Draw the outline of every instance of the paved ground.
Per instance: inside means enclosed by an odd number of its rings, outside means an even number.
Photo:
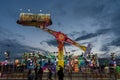
[[[115,79],[103,78],[102,79],[100,78],[85,78],[75,77],[70,79],[69,77],[65,77],[64,80],[115,80]],[[27,78],[0,78],[0,80],[27,80]],[[56,78],[57,79],[53,78],[51,79],[55,80],[59,80]],[[43,78],[43,80],[48,80],[45,78]],[[116,79],[117,80],[120,80],[120,79]]]
[[[70,74],[66,73],[65,74],[64,80],[120,80],[120,77],[118,78],[119,77],[115,78],[115,75],[111,74],[113,75],[107,74],[103,74],[91,73],[93,74],[89,73],[72,73],[72,77]],[[27,76],[26,73],[10,73],[9,75],[5,75],[2,77],[0,77],[0,80],[27,80]],[[47,80],[47,73],[44,73],[43,78],[43,80]],[[56,78],[54,74],[52,77],[53,80],[58,80],[57,77]]]

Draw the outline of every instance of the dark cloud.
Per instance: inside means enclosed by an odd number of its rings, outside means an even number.
[[[0,33],[1,31],[0,36],[0,54],[1,52],[0,58],[1,60],[5,58],[6,57],[2,57],[5,56],[4,53],[6,51],[10,51],[11,56],[12,58],[17,57],[21,56],[19,55],[25,52],[36,50],[45,52],[46,53],[48,52],[41,49],[32,47],[30,47],[25,45],[21,45],[23,44],[18,41],[21,40],[25,40],[25,37],[19,34],[15,34],[10,31],[9,30],[4,28],[0,26]]]
[[[103,0],[97,1],[99,0],[93,0],[89,1],[85,0],[79,0],[74,3],[74,7],[71,9],[73,9],[72,13],[73,12],[74,17],[79,18],[93,17],[95,17],[100,16],[103,11],[105,7],[106,2]]]
[[[54,14],[59,15],[65,16],[67,13],[68,12],[64,9],[66,8],[65,5],[66,7],[65,2],[57,2],[56,4],[52,4],[54,5],[52,6]]]
[[[112,30],[115,34],[115,35],[119,37],[120,31],[120,14],[119,16],[120,12],[116,13],[112,14],[115,16],[112,16],[111,23],[113,24],[110,26],[112,29]],[[120,11],[120,9],[118,10]]]
[[[82,40],[89,39],[93,37],[97,36],[97,34],[91,33],[88,34],[80,37],[79,37],[76,39],[74,40],[77,41]]]
[[[46,43],[50,46],[56,46],[54,47],[58,46],[57,40],[56,39],[52,39],[50,40],[49,40],[41,42],[39,43],[41,44],[45,42]]]
[[[99,25],[101,29],[108,28],[108,27],[111,28],[112,32],[114,32],[116,35],[117,37],[117,34],[120,34],[120,14],[119,16],[120,12],[120,9],[119,4],[120,6],[120,1],[118,0],[99,0],[101,1],[95,0],[88,1],[86,0],[79,0],[74,3],[73,12],[72,10],[74,17],[79,18],[81,19],[90,17],[91,18],[95,19],[96,24],[94,23],[95,25],[93,26],[95,26]]]
[[[109,52],[109,50],[108,45],[103,45],[101,49],[99,50],[102,51]]]
[[[71,50],[71,52],[75,52],[77,50]]]
[[[58,45],[57,40],[56,39],[53,39],[49,40],[40,42],[40,43],[42,46],[44,42],[48,44],[50,46],[52,46],[57,47]],[[70,44],[66,43],[63,44],[66,46],[70,46]]]
[[[63,24],[60,22],[57,23],[58,27],[63,27]]]
[[[120,5],[120,1],[116,0],[113,0],[114,2],[110,4],[109,5],[110,9],[106,9],[106,11],[109,11],[104,13],[105,14],[101,14],[105,16],[101,17],[100,16],[100,20],[103,22],[101,24],[105,25],[100,27],[103,28],[105,28],[105,26],[108,26],[103,24],[108,24],[110,29],[111,29],[111,33],[114,33],[116,37],[120,38],[119,37],[120,31],[120,14],[119,16],[120,12],[120,7],[117,7]]]
[[[115,8],[117,8],[113,6],[115,5],[118,5],[119,1],[117,0],[89,0],[91,1],[85,0],[78,0],[73,3],[74,4],[72,10],[74,11],[72,11],[74,16],[79,17],[87,18],[86,17],[98,18],[102,17],[102,18],[107,16],[109,16],[105,14],[108,14],[108,11],[111,11]]]
[[[109,44],[115,46],[120,46],[120,36],[119,38],[114,40]]]
[[[0,26],[0,38],[1,36],[0,40],[3,39],[12,39],[10,38],[14,39],[18,39],[19,40],[20,39],[25,40],[25,37],[22,35],[15,33],[12,32],[7,29],[4,28]]]
[[[10,54],[11,58],[19,57],[20,55],[21,54],[25,52],[35,51],[38,50],[36,51],[41,51],[47,53],[47,51],[41,49],[28,46],[24,45],[23,45],[16,40],[4,39],[6,40],[1,40],[0,43],[0,51],[1,55],[0,56],[1,60],[5,58],[1,56],[4,56],[4,52],[6,51],[10,51]]]
[[[0,36],[1,38],[0,39],[2,39],[2,38],[7,38],[7,37],[10,37],[11,33],[9,33],[9,31],[0,26]],[[9,33],[9,34],[8,34]]]
[[[111,30],[112,29],[101,29],[99,30],[94,33],[89,33],[80,37],[76,38],[75,41],[84,40],[92,38],[103,34],[109,33]]]
[[[75,32],[75,31],[66,35],[69,35],[67,36],[74,37],[76,35],[81,35],[81,32]],[[83,31],[83,33],[84,33],[84,32]]]

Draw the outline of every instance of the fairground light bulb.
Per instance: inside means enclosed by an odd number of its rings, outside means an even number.
[[[42,10],[39,11],[42,12]]]
[[[22,11],[22,9],[18,9],[21,11]]]
[[[28,12],[30,12],[30,9],[28,9]]]

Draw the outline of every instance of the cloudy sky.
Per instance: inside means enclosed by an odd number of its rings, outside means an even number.
[[[46,32],[40,29],[33,27],[28,27],[16,24],[17,19],[18,20],[20,12],[29,13],[28,9],[30,9],[30,13],[50,13],[53,24],[47,28],[57,31],[60,31],[64,33],[70,38],[74,40],[82,45],[87,46],[88,42],[92,44],[92,52],[94,53],[98,53],[99,56],[108,56],[111,52],[115,52],[119,57],[120,53],[120,4],[120,0],[0,0],[0,51],[1,57],[5,56],[3,55],[5,51],[10,51],[12,57],[18,56],[24,53],[25,52],[34,51],[38,50],[44,53],[57,51],[57,43],[54,37]],[[65,44],[65,50],[75,54],[79,54],[84,51],[72,45]],[[39,11],[42,10],[42,12]]]

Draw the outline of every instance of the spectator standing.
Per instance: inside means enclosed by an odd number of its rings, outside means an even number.
[[[35,80],[35,70],[33,68],[31,72],[32,76],[32,80]]]
[[[38,67],[36,66],[34,70],[35,72],[35,80],[38,80]]]
[[[47,80],[52,80],[52,72],[51,68],[48,68],[48,75]]]
[[[58,80],[63,80],[64,76],[63,69],[61,66],[59,66],[60,68],[57,73],[58,76]]]
[[[32,70],[30,68],[27,75],[28,79],[29,80],[33,80],[33,78],[34,78],[32,74]]]
[[[42,80],[43,74],[43,70],[40,66],[40,69],[38,71],[38,80]]]

